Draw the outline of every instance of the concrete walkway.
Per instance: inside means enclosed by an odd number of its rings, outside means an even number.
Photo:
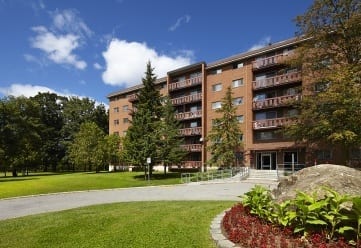
[[[165,186],[157,186],[130,188],[103,190],[86,191],[40,195],[14,198],[0,200],[0,220],[36,214],[63,210],[92,205],[119,202],[146,201],[158,201],[167,200],[171,201],[178,200],[231,200],[236,201],[240,200],[239,196],[250,190],[257,182],[249,182],[239,181],[237,182],[231,182],[195,183],[179,185]],[[272,187],[275,183],[269,182],[264,185]]]

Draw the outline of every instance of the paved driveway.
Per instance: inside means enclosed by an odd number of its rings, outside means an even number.
[[[119,202],[145,201],[180,200],[240,200],[239,196],[250,190],[256,184],[251,182],[237,181],[239,182],[224,182],[200,184],[190,184],[166,186],[157,186],[133,188],[102,190],[62,193],[24,197],[0,200],[0,220],[48,212],[64,210],[79,207],[99,204]]]

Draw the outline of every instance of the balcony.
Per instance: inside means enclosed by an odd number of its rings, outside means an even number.
[[[189,152],[201,152],[202,150],[202,145],[200,144],[187,144],[185,145],[181,145],[181,147],[185,150]]]
[[[179,129],[179,132],[181,136],[190,136],[201,135],[202,131],[202,127],[195,127],[193,128],[189,128]]]
[[[203,77],[200,76],[196,77],[188,79],[173,83],[169,84],[169,88],[168,86],[169,91],[173,91],[179,89],[180,89],[197,85],[200,85],[202,82],[202,78]]]
[[[185,120],[189,119],[200,118],[202,115],[202,110],[196,110],[198,111],[187,112],[177,113],[175,116],[176,119],[179,120]]]
[[[202,100],[202,93],[197,93],[199,94],[194,94],[181,97],[177,98],[171,99],[172,104],[175,105],[179,105],[189,103],[200,101]]]
[[[134,102],[138,100],[138,95],[134,93],[134,94],[129,95],[128,97],[128,101],[130,102]]]
[[[288,73],[267,78],[257,80],[252,82],[254,90],[282,85],[286,84],[291,83],[297,82],[302,80],[301,72],[290,72],[292,73]]]
[[[202,162],[200,161],[182,161],[181,163],[181,167],[184,168],[200,168],[202,166]]]
[[[292,54],[292,52],[291,52],[287,54],[280,54],[273,56],[267,57],[262,59],[258,59],[252,62],[252,69],[255,70],[269,67],[274,65],[283,64],[288,57],[288,56]]]
[[[295,119],[294,117],[286,117],[282,118],[268,119],[263,120],[253,121],[253,129],[256,130],[272,128],[276,128],[280,127],[293,123]]]
[[[292,102],[295,101],[297,101],[301,99],[301,95],[299,94],[295,94],[297,95],[288,95],[272,98],[270,98],[262,100],[258,100],[253,102],[253,110],[265,109],[270,108],[278,107],[287,105]]]

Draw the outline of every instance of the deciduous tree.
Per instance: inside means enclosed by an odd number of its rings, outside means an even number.
[[[348,160],[349,147],[361,145],[361,69],[361,2],[357,0],[315,0],[313,4],[304,15],[298,16],[296,20],[302,42],[295,55],[295,59],[290,62],[295,66],[302,67],[303,81],[308,85],[304,89],[304,96],[298,107],[301,111],[296,123],[287,128],[287,133],[299,141],[320,144],[324,143],[332,144],[342,150],[345,156],[344,161]]]

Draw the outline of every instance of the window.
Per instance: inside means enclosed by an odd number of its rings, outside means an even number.
[[[360,148],[356,149],[358,148],[354,149],[351,149],[350,154],[350,159],[353,160],[360,160],[361,158],[361,150]]]
[[[127,132],[128,131],[123,131],[123,136],[126,136]]]
[[[201,72],[194,72],[196,73],[191,73],[190,76],[190,78],[194,78],[199,77],[201,76]]]
[[[217,74],[221,74],[222,73],[222,69],[214,69],[216,70],[212,70],[211,73],[212,75]]]
[[[119,111],[119,107],[114,107],[113,109],[114,113],[118,113]]]
[[[119,125],[119,119],[115,119],[114,121],[114,125]]]
[[[238,115],[240,116],[236,116],[236,118],[239,123],[243,123],[244,121],[244,116],[242,115]]]
[[[238,69],[243,67],[244,65],[245,64],[240,62],[238,63],[234,63],[233,65],[233,69]]]
[[[124,105],[122,108],[123,112],[129,111],[128,110],[128,105]]]
[[[332,154],[330,150],[318,150],[316,154],[317,159],[320,160],[328,160],[332,159]]]
[[[297,163],[298,163],[298,153],[296,152],[284,152],[284,162],[285,166],[287,164],[292,164],[292,162]]]
[[[239,139],[242,143],[243,141],[243,135],[242,133],[239,137]]]
[[[235,106],[243,104],[243,97],[237,97],[239,98],[234,98],[233,101],[233,105],[235,105]]]
[[[255,118],[255,120],[262,120],[269,119],[273,119],[277,118],[277,112],[275,111],[270,111],[268,112],[264,112],[256,113]]]
[[[271,140],[276,139],[281,137],[278,137],[275,131],[263,131],[261,132],[256,132],[255,135],[255,140],[261,141],[266,140]]]
[[[239,87],[244,85],[243,80],[243,78],[239,78],[241,79],[233,80],[232,83],[232,88],[234,88]]]
[[[127,118],[123,118],[123,123],[128,123],[129,121],[129,119]]]
[[[223,84],[220,83],[212,85],[212,90],[213,92],[217,92],[222,90],[222,85]]]
[[[190,125],[191,128],[193,128],[198,126],[198,124],[195,120],[195,122],[191,122]]]
[[[114,135],[118,135],[119,137],[119,132],[115,131],[117,132],[113,132]]]
[[[219,101],[217,102],[213,102],[212,105],[212,109],[217,109],[221,108],[221,102]]]

